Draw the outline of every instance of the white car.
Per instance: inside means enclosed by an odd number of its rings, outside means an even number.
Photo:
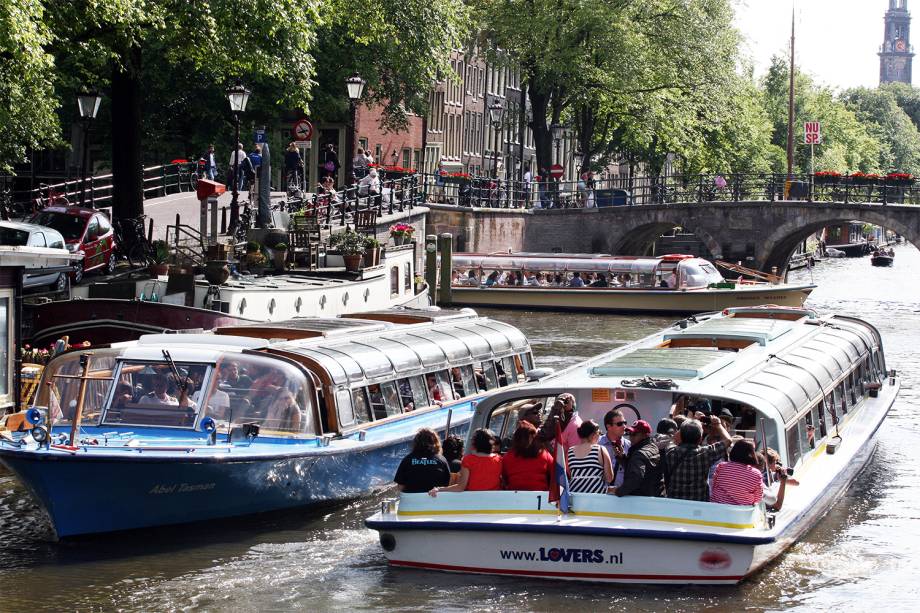
[[[58,249],[67,252],[64,239],[60,232],[47,227],[28,223],[5,221],[0,221],[0,245],[15,246],[40,247]],[[66,290],[68,281],[66,272],[57,271],[49,273],[34,273],[25,275],[23,279],[23,288],[31,288],[45,286],[49,286],[56,291]]]

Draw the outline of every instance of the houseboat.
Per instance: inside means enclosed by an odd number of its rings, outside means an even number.
[[[643,419],[652,424],[669,415],[680,397],[710,405],[715,415],[726,409],[733,415],[732,433],[753,439],[759,451],[776,450],[785,466],[793,469],[798,485],[786,485],[783,503],[743,506],[658,497],[573,493],[566,513],[550,502],[550,491],[498,491],[400,495],[400,499],[384,501],[381,511],[365,522],[377,532],[385,555],[392,566],[556,579],[640,583],[695,583],[734,584],[755,573],[812,528],[845,492],[872,454],[877,432],[895,400],[900,384],[894,370],[888,371],[879,332],[865,321],[840,315],[819,316],[810,310],[765,307],[733,309],[688,319],[644,339],[528,385],[487,397],[478,404],[470,429],[488,427],[504,440],[515,432],[520,407],[541,401],[547,407],[559,392],[574,393],[580,417],[599,421],[610,408],[620,408],[627,420]]]
[[[360,318],[315,318],[217,329],[213,334],[160,334],[97,349],[62,354],[45,367],[33,407],[26,411],[27,430],[0,435],[0,461],[18,477],[46,511],[58,538],[237,516],[352,499],[389,484],[416,431],[422,427],[465,434],[475,401],[491,390],[518,385],[534,367],[529,342],[518,329],[468,311],[405,311],[368,313]]]
[[[451,303],[463,306],[484,306],[535,309],[622,312],[697,313],[733,307],[766,304],[800,307],[816,285],[761,282],[739,279],[735,281],[725,280],[712,262],[688,255],[667,255],[656,257],[522,253],[490,254],[457,253],[452,256],[453,277]]]
[[[210,330],[216,327],[265,321],[281,321],[301,317],[331,317],[397,307],[420,308],[430,306],[427,287],[415,283],[415,248],[408,245],[387,248],[380,264],[363,268],[356,273],[344,272],[341,256],[324,256],[320,269],[296,271],[260,276],[246,274],[229,277],[222,283],[214,284],[203,278],[162,276],[156,278],[108,280],[72,287],[72,299],[59,301],[43,300],[26,306],[26,339],[35,346],[45,346],[64,336],[79,341],[88,340],[94,345],[133,340],[143,335],[178,330]]]

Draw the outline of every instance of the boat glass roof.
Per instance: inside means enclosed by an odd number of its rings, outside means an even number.
[[[685,330],[668,333],[663,336],[665,340],[681,338],[716,338],[739,339],[755,341],[762,346],[786,333],[795,326],[795,322],[783,320],[726,317],[708,320]]]
[[[609,362],[591,368],[588,373],[594,376],[648,376],[658,378],[674,378],[685,379],[702,378],[709,375],[725,366],[733,360],[735,353],[722,352],[712,349],[688,348],[641,348],[616,358]]]

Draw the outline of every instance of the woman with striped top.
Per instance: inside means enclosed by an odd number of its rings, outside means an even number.
[[[581,442],[569,448],[567,454],[567,473],[571,492],[584,493],[607,493],[609,484],[613,478],[612,465],[607,451],[597,443],[600,436],[598,424],[592,420],[586,420],[578,427],[577,432]]]

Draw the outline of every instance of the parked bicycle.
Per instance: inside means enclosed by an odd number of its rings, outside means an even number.
[[[37,197],[33,201],[33,212],[39,211],[48,206],[69,206],[70,202],[64,194],[58,191],[52,186],[45,184],[40,184]],[[43,190],[47,193],[47,197],[43,198],[42,194]]]
[[[116,218],[113,222],[116,246],[116,252],[120,257],[124,257],[132,268],[139,268],[146,267],[155,261],[155,249],[147,237],[145,230],[145,215],[140,217]]]

